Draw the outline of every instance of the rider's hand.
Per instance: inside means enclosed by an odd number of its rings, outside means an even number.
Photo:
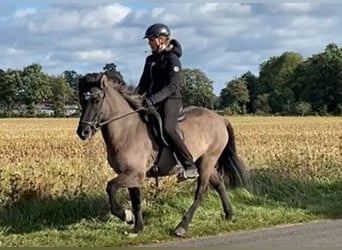
[[[152,102],[149,98],[144,98],[142,105],[143,105],[146,110],[152,113],[156,111],[156,110]]]

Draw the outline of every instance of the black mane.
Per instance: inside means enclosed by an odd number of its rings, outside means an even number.
[[[101,88],[100,83],[102,75],[106,75],[108,80],[109,85],[110,85],[121,94],[133,109],[139,109],[142,107],[142,103],[143,97],[135,92],[135,90],[131,88],[129,88],[120,76],[114,72],[101,72],[97,73],[89,73],[83,76],[79,79],[78,89],[80,94],[88,91],[92,88],[94,87]]]

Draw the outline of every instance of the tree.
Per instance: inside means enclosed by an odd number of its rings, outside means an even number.
[[[20,91],[22,96],[25,103],[28,107],[28,113],[32,115],[36,113],[36,104],[43,102],[47,99],[51,92],[49,82],[46,75],[42,71],[41,65],[35,63],[30,65],[23,68],[22,74],[21,79],[22,77],[22,88]]]
[[[0,110],[4,110],[2,111],[8,116],[19,103],[19,90],[21,85],[21,72],[17,70],[13,70],[9,69],[5,72],[3,70],[0,74]]]
[[[296,73],[297,90],[298,94],[298,100],[310,103],[312,107],[313,111],[323,114],[328,113],[338,113],[339,106],[342,102],[342,49],[338,48],[335,44],[329,44],[326,48],[324,52],[318,54],[314,54],[303,63]]]
[[[77,88],[77,82],[80,76],[81,75],[76,72],[77,71],[71,70],[66,70],[63,72],[63,76],[65,80],[69,85],[72,88],[76,90]]]
[[[79,100],[78,99],[78,85],[77,87],[78,79],[82,76],[75,71],[73,70],[67,70],[63,72],[63,77],[65,80],[69,85],[72,88],[71,97],[69,101],[73,104],[77,104]]]
[[[279,57],[272,57],[267,61],[260,65],[260,73],[259,80],[260,84],[256,95],[266,94],[270,94],[268,100],[270,101],[269,106],[271,108],[271,112],[282,112],[286,113],[290,112],[293,105],[295,101],[295,95],[293,91],[294,85],[295,83],[293,79],[294,77],[294,73],[299,65],[303,62],[303,58],[300,54],[293,52],[285,52]]]
[[[247,87],[247,82],[240,78],[239,79],[235,79],[227,83],[225,88],[221,90],[220,96],[221,100],[221,108],[225,109],[229,108],[230,112],[235,114],[238,113],[242,114],[247,112],[246,107],[246,106],[249,101],[249,95]]]
[[[256,110],[255,113],[260,114],[269,114],[271,110],[270,106],[269,105],[269,100],[270,94],[265,93],[265,94],[258,95],[254,103],[254,106]]]
[[[302,102],[297,102],[295,106],[295,111],[296,113],[301,115],[302,116],[303,116],[309,113],[310,111],[311,113],[311,107],[310,103],[304,102],[300,101]]]
[[[73,96],[73,90],[70,86],[66,81],[64,77],[65,76],[49,76],[48,79],[50,86],[51,90],[51,94],[48,99],[49,102],[52,106],[54,112],[54,116],[57,117],[61,117],[65,115],[65,107]]]
[[[117,65],[114,63],[107,63],[103,68],[103,69],[106,73],[113,74],[122,82],[122,84],[126,85],[126,84],[122,75],[119,70],[118,72],[117,69]]]
[[[209,108],[213,108],[213,104],[215,95],[213,93],[212,81],[199,69],[195,68],[183,68],[182,72],[181,93],[183,98],[183,102],[185,106],[192,105],[200,106]]]
[[[256,99],[258,94],[259,82],[259,78],[257,77],[249,71],[245,73],[239,78],[246,82],[248,91],[249,99],[249,101],[246,106],[248,114],[249,113],[254,113],[256,109],[255,108],[253,105]]]

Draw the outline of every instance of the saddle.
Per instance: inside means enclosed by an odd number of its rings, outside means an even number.
[[[169,145],[166,139],[165,139],[163,127],[163,122],[159,113],[157,111],[152,114],[149,115],[148,118],[147,122],[151,128],[152,134],[154,138],[161,147],[165,146],[169,147]],[[182,108],[177,119],[178,122],[185,120],[186,116],[187,115],[183,112],[183,108]],[[178,126],[177,127],[176,129],[181,138],[183,139],[183,135],[180,130]]]
[[[163,122],[159,113],[157,111],[153,113],[150,113],[147,117],[146,121],[151,130],[152,134],[153,137],[159,146],[159,150],[156,159],[151,167],[147,172],[146,176],[149,177],[156,177],[159,175],[160,169],[158,168],[162,167],[158,165],[160,159],[164,148],[167,147],[170,149],[170,147],[164,134],[165,134],[163,128]],[[183,108],[181,108],[177,121],[180,122],[186,119],[186,115],[183,111]],[[177,127],[176,129],[182,140],[184,137],[181,131],[178,126]],[[174,157],[176,162],[180,165],[180,163],[175,153],[173,151],[172,153],[173,157]]]

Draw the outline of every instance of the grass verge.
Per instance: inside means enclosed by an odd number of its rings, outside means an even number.
[[[107,198],[104,192],[100,196],[81,194],[72,198],[61,198],[26,201],[19,201],[0,210],[0,246],[85,246],[98,247],[139,245],[147,243],[154,243],[174,239],[172,232],[191,203],[195,186],[193,181],[176,186],[172,191],[166,190],[160,190],[158,197],[153,197],[153,192],[144,192],[143,214],[145,222],[145,229],[137,238],[129,239],[123,232],[129,227],[110,215]],[[229,191],[229,196],[234,209],[233,221],[228,222],[223,219],[221,205],[217,195],[213,190],[209,191],[207,196],[195,214],[186,237],[197,237],[235,231],[260,228],[281,224],[303,222],[317,219],[334,218],[342,215],[342,182],[337,180],[321,179],[302,179],[291,177],[268,170],[260,169],[253,172],[251,176],[251,181],[248,187]],[[121,198],[125,197],[124,191]]]

